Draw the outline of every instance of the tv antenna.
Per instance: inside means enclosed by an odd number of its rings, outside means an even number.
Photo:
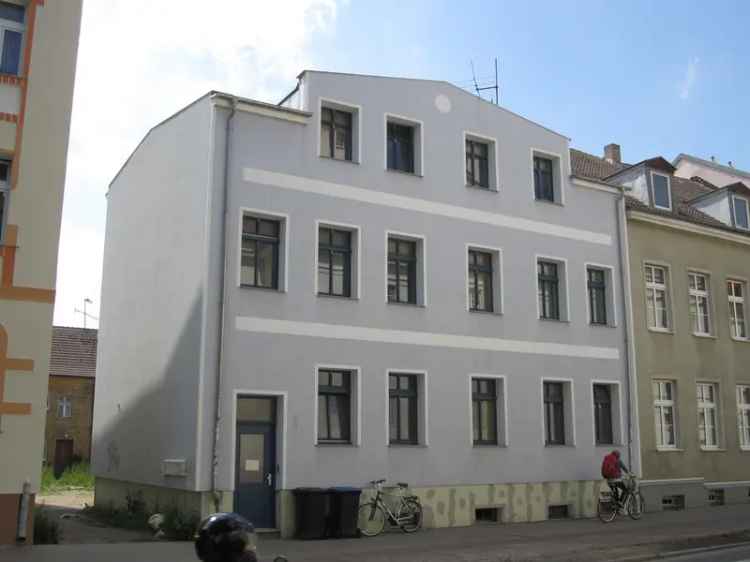
[[[497,105],[499,104],[499,92],[498,69],[498,61],[496,56],[494,59],[494,83],[481,83],[477,82],[473,61],[471,61],[472,77],[474,86],[477,96],[482,97],[481,91],[494,90],[494,100],[489,100]]]
[[[74,312],[83,315],[83,328],[86,329],[87,327],[87,319],[92,319],[98,322],[98,318],[92,315],[87,312],[87,304],[93,304],[93,302],[90,298],[86,297],[83,302],[83,310],[77,309],[79,308],[74,308]]]

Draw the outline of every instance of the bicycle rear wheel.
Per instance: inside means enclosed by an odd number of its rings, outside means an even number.
[[[608,523],[614,520],[618,511],[618,507],[615,501],[611,498],[600,498],[598,503],[597,516],[604,523]]]
[[[413,533],[420,529],[422,525],[422,506],[417,500],[406,500],[402,509],[399,523],[402,530],[407,533]]]
[[[360,506],[358,517],[358,526],[360,531],[364,536],[371,537],[379,535],[384,529],[386,518],[386,514],[381,506],[374,502],[370,502]]]
[[[633,520],[637,520],[641,518],[645,507],[645,500],[640,492],[635,492],[637,493],[631,495],[629,499],[627,508],[628,514]]]

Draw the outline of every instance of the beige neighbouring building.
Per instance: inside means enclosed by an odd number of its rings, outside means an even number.
[[[59,236],[82,0],[25,0],[0,2],[0,460],[0,544],[32,541],[33,498],[39,489],[42,463],[51,336]],[[28,518],[24,525],[19,516],[25,484],[30,495]]]

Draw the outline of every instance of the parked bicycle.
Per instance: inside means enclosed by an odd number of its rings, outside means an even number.
[[[396,493],[383,492],[383,484],[387,481],[383,479],[369,482],[376,493],[373,499],[362,505],[359,510],[359,529],[364,536],[371,537],[379,535],[384,529],[386,520],[393,526],[397,526],[407,533],[413,533],[422,527],[422,507],[418,497],[409,493],[407,483],[397,483],[398,488]],[[395,505],[395,510],[384,501],[384,497],[397,498]]]
[[[623,479],[626,489],[622,498],[617,502],[612,492],[602,491],[600,494],[597,513],[600,520],[605,523],[613,521],[620,513],[625,512],[634,520],[640,519],[645,508],[645,500],[639,489],[639,485],[636,477],[632,474],[627,476]]]

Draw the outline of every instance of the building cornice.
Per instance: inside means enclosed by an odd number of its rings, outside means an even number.
[[[627,212],[628,219],[644,222],[695,234],[711,237],[750,246],[750,236],[747,236],[739,234],[675,219],[659,216],[657,216],[647,213],[631,210]]]
[[[571,184],[577,187],[607,192],[611,194],[618,195],[622,193],[621,189],[611,184],[602,181],[570,175]]]
[[[211,95],[211,101],[216,107],[231,108],[233,100],[236,101],[236,110],[239,111],[305,125],[309,122],[309,118],[313,115],[311,113],[248,99],[237,97],[222,93],[216,92]]]

